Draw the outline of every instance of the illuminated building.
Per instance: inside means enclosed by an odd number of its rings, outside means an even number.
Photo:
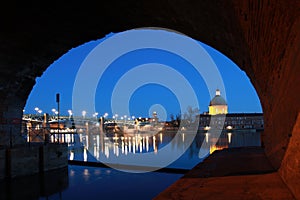
[[[210,101],[209,108],[209,114],[212,115],[223,114],[227,114],[228,112],[228,107],[226,102],[224,98],[222,97],[219,89],[217,89],[216,92],[216,94],[214,98]]]
[[[220,129],[235,130],[249,129],[258,130],[263,130],[264,128],[263,113],[228,113],[228,106],[226,101],[221,95],[220,90],[216,89],[216,94],[209,104],[209,112],[206,112],[197,116],[199,120],[199,130],[207,130],[212,127]]]

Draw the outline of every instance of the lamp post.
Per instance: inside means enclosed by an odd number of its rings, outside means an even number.
[[[54,107],[52,110],[51,110],[53,114],[52,118],[54,119],[52,120],[55,120],[55,116],[57,111],[56,110]]]
[[[95,112],[93,115],[97,121],[98,112]]]
[[[68,110],[69,116],[69,121],[71,118],[72,114],[72,110]]]
[[[39,108],[37,107],[35,107],[34,110],[36,111],[36,115],[35,118],[37,118],[38,114],[38,112]]]
[[[85,117],[87,112],[84,110],[83,109],[82,114],[82,115],[85,120]]]
[[[60,95],[58,92],[56,95],[57,109],[58,124],[58,135],[59,133],[60,125],[59,121],[60,113]],[[59,139],[58,142],[59,144]],[[59,138],[59,135],[58,136]]]

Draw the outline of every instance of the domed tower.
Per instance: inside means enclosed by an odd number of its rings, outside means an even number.
[[[224,98],[222,97],[219,89],[217,89],[216,92],[216,94],[214,98],[210,101],[209,108],[209,114],[212,115],[223,114],[227,114],[228,112],[228,107],[226,102]]]

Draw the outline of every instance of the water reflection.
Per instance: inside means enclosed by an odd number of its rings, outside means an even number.
[[[48,199],[48,197],[53,196],[57,199],[61,199],[62,192],[67,189],[69,185],[68,168],[64,168],[62,169],[46,172],[42,174],[37,174],[30,176],[19,177],[11,179],[3,180],[0,181],[0,186],[1,190],[0,195],[0,199],[38,199],[41,197]]]
[[[171,167],[188,169],[191,168],[197,164],[207,156],[217,150],[225,148],[248,146],[260,146],[260,132],[242,130],[244,131],[235,131],[231,132],[225,131],[221,133],[220,137],[212,132],[199,132],[195,135],[187,131],[183,132],[169,131],[160,132],[154,135],[145,133],[141,134],[132,134],[128,135],[124,134],[99,133],[95,134],[89,134],[83,133],[66,135],[66,141],[73,141],[69,143],[69,160],[94,161],[99,161],[103,163],[114,164],[118,164],[135,165],[135,155],[142,155],[150,152],[156,155],[161,154],[160,149],[165,148],[168,154],[163,156],[171,156],[177,154],[182,154],[182,156],[176,161],[170,165]],[[144,165],[156,167],[159,163],[147,163],[145,161]]]

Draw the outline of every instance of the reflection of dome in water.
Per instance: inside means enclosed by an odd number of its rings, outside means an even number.
[[[214,98],[210,101],[209,108],[209,114],[213,115],[220,114],[227,114],[228,112],[227,102],[225,100],[221,95],[220,92],[221,91],[217,89],[216,92],[216,94]]]

